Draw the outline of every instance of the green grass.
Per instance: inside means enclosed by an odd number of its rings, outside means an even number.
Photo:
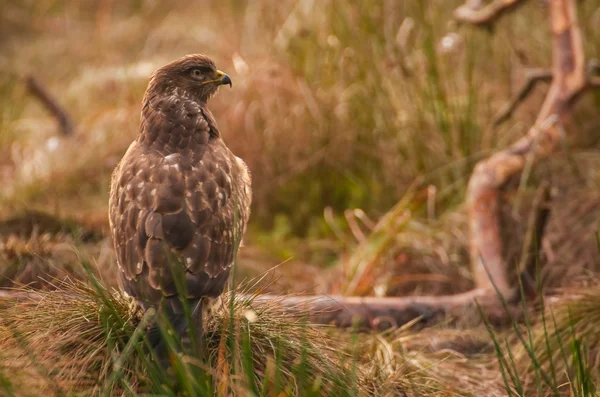
[[[564,301],[559,304],[548,305],[545,301],[539,266],[537,270],[538,290],[538,311],[534,319],[530,318],[530,308],[521,282],[519,283],[524,321],[520,322],[511,317],[512,332],[499,335],[489,323],[481,309],[480,311],[493,344],[505,390],[509,396],[549,395],[561,396],[568,392],[570,396],[585,397],[596,396],[596,385],[600,379],[600,373],[597,366],[599,340],[594,330],[600,308],[597,288],[582,290],[563,291],[562,297]],[[498,294],[507,313],[510,309],[503,297]]]

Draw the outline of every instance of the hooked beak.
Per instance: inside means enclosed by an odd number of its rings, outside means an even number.
[[[217,70],[217,74],[219,83],[220,85],[224,85],[228,84],[231,88],[232,87],[232,83],[231,79],[228,75],[223,72],[219,70]]]

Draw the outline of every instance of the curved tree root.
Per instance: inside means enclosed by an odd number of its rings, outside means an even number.
[[[571,115],[574,102],[590,85],[584,55],[583,41],[577,21],[575,0],[550,0],[549,5],[553,52],[552,73],[552,83],[535,123],[526,135],[508,148],[477,164],[470,180],[467,193],[467,204],[469,212],[470,254],[473,277],[478,288],[493,290],[495,286],[503,294],[510,295],[515,286],[510,284],[509,267],[502,256],[502,241],[500,236],[499,194],[500,190],[510,178],[518,174],[538,160],[547,157],[556,151],[564,137],[565,131],[563,127]]]
[[[334,325],[341,328],[350,328],[355,327],[361,330],[382,330],[394,327],[398,327],[412,322],[420,326],[429,326],[448,318],[458,318],[466,314],[473,316],[479,314],[477,304],[486,314],[491,322],[497,324],[505,323],[508,319],[520,314],[509,309],[508,313],[501,306],[496,296],[491,296],[487,290],[475,289],[464,293],[444,296],[379,297],[312,296],[289,296],[285,297],[268,295],[259,295],[252,298],[252,304],[279,304],[289,309],[290,314],[308,315],[309,321],[319,324]]]
[[[525,136],[508,148],[493,155],[477,164],[469,182],[466,201],[468,207],[471,267],[476,288],[465,293],[448,296],[426,296],[381,298],[371,297],[349,297],[305,296],[281,298],[266,295],[257,297],[257,302],[268,299],[278,300],[282,305],[289,307],[291,312],[308,310],[312,321],[346,327],[356,324],[361,327],[379,329],[391,326],[400,326],[416,319],[425,324],[435,322],[440,316],[459,314],[478,304],[490,318],[500,321],[514,318],[513,307],[506,310],[499,297],[510,304],[519,300],[519,288],[510,276],[509,265],[503,257],[503,245],[500,222],[500,191],[511,178],[521,173],[540,159],[547,157],[555,152],[564,138],[565,132],[563,125],[568,122],[574,104],[584,91],[597,85],[597,77],[592,77],[594,68],[586,65],[582,37],[577,21],[576,0],[549,0],[549,17],[552,35],[553,55],[551,73],[551,85],[535,123]],[[508,9],[514,9],[522,0],[496,0],[493,7],[478,11],[461,7],[454,16],[462,21],[477,24],[489,24]],[[527,94],[526,88],[509,108],[506,118]],[[532,80],[550,80],[547,73],[542,72]],[[533,278],[530,266],[525,266],[523,277]]]

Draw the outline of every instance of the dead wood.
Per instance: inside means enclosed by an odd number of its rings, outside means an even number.
[[[494,312],[495,303],[484,290],[473,290],[462,294],[443,296],[385,297],[308,296],[252,295],[236,294],[236,299],[247,301],[258,310],[264,305],[280,305],[288,309],[291,316],[303,316],[308,314],[308,319],[311,323],[334,325],[341,328],[347,328],[356,327],[361,330],[381,330],[393,327],[397,327],[415,321],[416,326],[422,326],[431,325],[443,319],[465,313],[465,309],[469,309],[475,315],[478,311],[475,299],[486,312],[493,323],[504,322],[506,317],[502,312]],[[11,302],[28,300],[39,301],[44,296],[32,290],[14,289],[0,289],[0,307]]]
[[[56,119],[59,125],[61,133],[66,136],[72,135],[74,131],[74,126],[71,118],[65,110],[44,86],[41,81],[30,75],[26,77],[26,85],[29,92],[39,100],[44,106]]]
[[[492,323],[499,324],[504,323],[509,316],[503,309],[498,310],[497,298],[489,295],[487,290],[475,289],[464,293],[444,296],[374,297],[321,296],[301,296],[284,297],[268,295],[258,295],[253,299],[253,303],[276,303],[289,308],[291,314],[298,313],[309,313],[309,320],[314,323],[334,325],[343,328],[357,327],[362,330],[380,330],[401,326],[413,321],[419,326],[429,326],[446,319],[454,319],[466,315],[473,317],[478,316],[478,310],[476,301],[487,315]],[[511,311],[510,316],[519,315]]]
[[[527,97],[536,85],[540,82],[552,82],[552,71],[544,69],[531,69],[526,71],[525,76],[525,81],[512,100],[502,108],[495,118],[493,123],[496,127],[509,119],[517,108]]]
[[[349,326],[356,322],[369,328],[381,328],[387,326],[399,326],[418,317],[427,323],[442,315],[452,314],[473,307],[476,300],[487,314],[502,319],[510,316],[500,303],[499,293],[509,302],[514,302],[518,296],[518,287],[510,276],[509,266],[504,257],[500,218],[500,192],[509,180],[537,161],[554,153],[565,136],[564,125],[568,122],[575,100],[597,80],[590,78],[589,66],[585,61],[583,42],[577,20],[575,0],[549,0],[549,13],[553,51],[551,77],[547,72],[539,71],[530,78],[528,85],[551,78],[551,85],[541,109],[535,122],[526,135],[511,146],[478,163],[469,181],[466,201],[468,210],[470,243],[470,259],[475,289],[462,294],[431,297],[426,296],[387,298],[365,297],[297,297],[280,300],[281,304],[288,306],[293,310],[301,304],[311,312],[313,321],[341,326]],[[489,24],[506,11],[524,2],[519,0],[494,1],[479,11],[462,7],[454,14],[457,19],[475,24]],[[531,237],[525,250],[530,250],[534,239],[540,241],[549,215],[542,210],[531,221]],[[504,114],[510,114],[532,88],[526,85]],[[525,261],[524,276],[530,276],[532,260],[528,252]],[[541,191],[539,201],[548,194]],[[258,299],[270,299],[267,295]]]
[[[575,0],[550,0],[549,5],[553,52],[552,71],[552,83],[535,123],[526,135],[508,148],[477,164],[470,180],[467,192],[467,204],[469,211],[470,253],[473,276],[477,287],[493,291],[492,281],[502,293],[510,294],[513,287],[509,281],[509,267],[502,255],[502,242],[500,230],[499,207],[499,196],[500,190],[510,178],[522,172],[528,161],[536,161],[550,155],[556,150],[564,136],[564,125],[570,117],[575,100],[589,85],[584,55],[583,42],[577,20]]]
[[[484,26],[492,24],[501,16],[505,13],[516,8],[524,3],[524,0],[496,0],[481,8],[476,9],[466,4],[456,9],[454,13],[454,17],[457,21],[471,24]]]

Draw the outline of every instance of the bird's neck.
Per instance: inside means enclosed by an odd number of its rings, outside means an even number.
[[[216,122],[205,102],[201,102],[179,95],[157,96],[145,98],[141,114],[140,133],[138,139],[143,146],[167,155],[173,153],[183,152],[202,153],[211,140],[220,139],[220,134]]]

